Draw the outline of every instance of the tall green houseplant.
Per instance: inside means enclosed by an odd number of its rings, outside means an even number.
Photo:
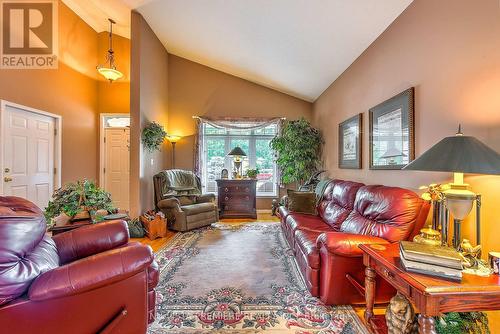
[[[313,173],[317,171],[321,164],[321,147],[323,140],[320,131],[312,126],[306,119],[302,118],[298,120],[285,121],[283,127],[278,135],[270,141],[270,147],[276,152],[277,158],[276,162],[281,172],[281,179],[284,184],[288,184],[296,182],[299,185],[303,184]]]

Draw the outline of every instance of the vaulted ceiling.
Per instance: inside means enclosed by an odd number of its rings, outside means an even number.
[[[204,0],[62,0],[98,32],[108,30],[107,16],[117,20],[116,33],[126,37],[130,37],[130,10],[134,9],[141,13],[169,52],[210,67],[312,102],[395,20],[413,0]]]

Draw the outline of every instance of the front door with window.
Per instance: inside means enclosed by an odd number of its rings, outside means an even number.
[[[14,107],[10,105],[6,105],[3,116],[2,136],[3,186],[3,194],[7,196],[15,196],[25,198],[33,202],[42,209],[46,207],[54,189],[55,166],[54,162],[55,140],[55,119],[51,117]]]
[[[115,207],[126,210],[129,210],[129,186],[130,164],[130,128],[105,128],[105,149],[104,153],[105,157],[104,176],[104,189],[110,193]]]

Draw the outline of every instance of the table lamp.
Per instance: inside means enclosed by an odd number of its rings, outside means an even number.
[[[173,135],[166,135],[167,139],[172,145],[172,168],[175,168],[175,146],[178,141],[182,138],[181,136]]]
[[[480,196],[469,190],[468,185],[464,183],[463,174],[466,173],[496,175],[500,175],[500,154],[490,148],[474,137],[468,136],[464,136],[460,125],[457,134],[443,139],[402,169],[407,170],[449,172],[453,172],[453,181],[443,193],[446,207],[452,215],[454,222],[453,245],[457,249],[461,242],[461,230],[460,225],[470,212],[475,200],[477,209],[476,224],[476,239],[478,246],[480,243]]]
[[[247,156],[247,154],[238,146],[234,148],[228,153],[228,156],[232,156],[233,158],[234,165],[234,169],[236,173],[235,178],[239,179],[240,177],[241,179],[242,171],[242,163],[243,157]]]

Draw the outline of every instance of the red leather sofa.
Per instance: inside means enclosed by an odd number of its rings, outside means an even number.
[[[148,325],[155,317],[155,288],[159,278],[158,268],[153,256],[151,248],[137,243],[129,243],[129,235],[126,223],[122,221],[111,221],[77,229],[50,238],[45,232],[46,226],[44,217],[40,209],[30,202],[17,197],[0,197],[0,332],[20,334],[65,333],[145,333]]]
[[[290,212],[286,206],[280,207],[279,212],[283,233],[295,255],[296,260],[308,288],[312,295],[318,297],[326,304],[364,304],[364,285],[365,269],[359,244],[385,244],[411,239],[417,234],[426,221],[429,209],[429,204],[412,191],[400,188],[377,185],[365,185],[361,183],[341,180],[331,180],[326,187],[322,197],[317,206],[317,215],[312,215]],[[377,294],[375,298],[377,303],[387,302],[395,293],[392,287],[381,279],[377,277]]]

